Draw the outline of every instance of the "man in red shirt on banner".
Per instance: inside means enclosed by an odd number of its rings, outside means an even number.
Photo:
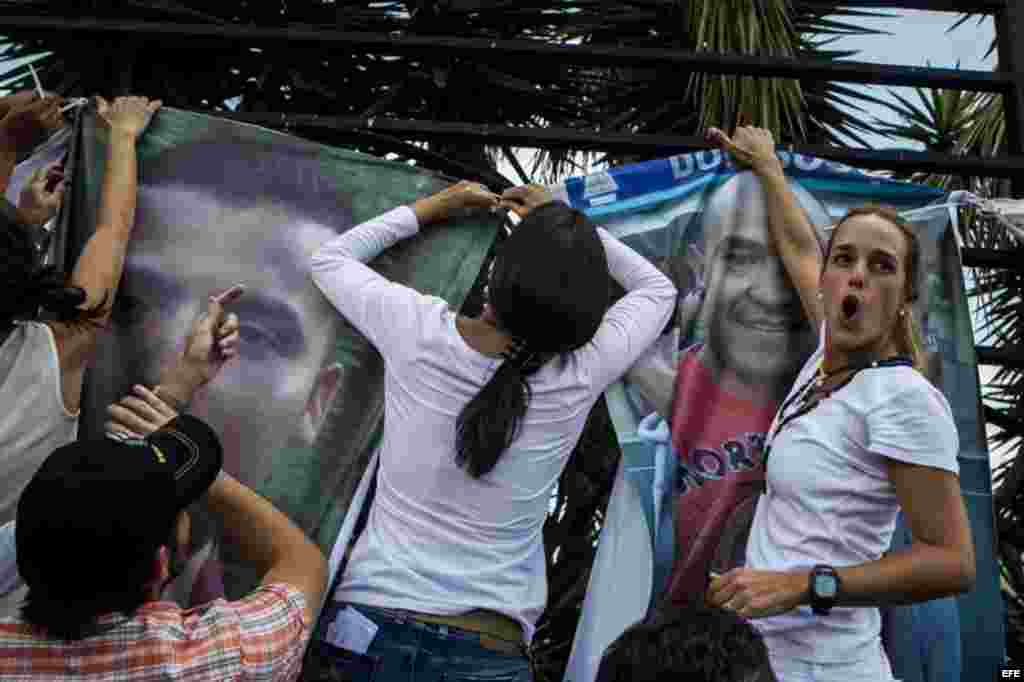
[[[723,572],[743,562],[746,540],[763,477],[762,444],[780,400],[784,397],[796,373],[816,345],[817,334],[806,322],[797,296],[770,241],[766,200],[758,180],[750,173],[739,173],[717,188],[707,202],[701,221],[703,230],[702,262],[693,263],[693,249],[676,249],[685,253],[698,288],[687,296],[680,295],[678,329],[666,335],[626,377],[655,412],[640,422],[639,433],[655,434],[662,419],[669,423],[655,461],[656,501],[655,576],[669,575],[667,584],[654,584],[655,600],[666,591],[676,602],[704,594],[709,572]],[[810,195],[793,184],[794,191],[814,222],[820,225],[829,222],[827,211]],[[704,330],[703,339],[677,351],[678,339],[693,337],[686,327]]]

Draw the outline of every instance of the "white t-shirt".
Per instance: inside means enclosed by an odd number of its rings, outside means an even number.
[[[55,340],[49,325],[37,322],[18,322],[0,347],[0,404],[4,409],[0,411],[0,492],[0,525],[14,520],[18,499],[23,489],[44,461],[55,449],[72,441],[77,437],[78,413],[70,413],[65,408],[62,395],[61,374]],[[22,588],[6,596],[0,595],[0,617],[10,612],[25,594]],[[10,544],[0,544],[0,566],[12,566],[15,560],[5,552],[14,547]],[[7,538],[13,538],[12,527]]]
[[[462,409],[488,381],[501,361],[482,355],[467,345],[455,327],[457,314],[442,300],[387,280],[363,264],[391,245],[418,232],[415,214],[405,206],[350,230],[322,247],[313,258],[313,279],[338,310],[375,345],[385,360],[385,415],[376,494],[366,528],[356,544],[336,596],[337,600],[448,616],[486,608],[518,620],[528,642],[548,599],[542,529],[554,488],[596,399],[657,337],[672,313],[677,291],[668,279],[645,259],[601,230],[611,275],[628,291],[625,296],[609,309],[592,341],[562,361],[554,359],[529,378],[533,396],[517,437],[489,474],[475,480],[455,463],[455,423]]]
[[[808,570],[818,564],[846,567],[878,560],[889,547],[900,505],[885,464],[888,459],[941,469],[958,475],[959,438],[947,400],[925,377],[909,366],[864,368],[849,382],[807,413],[794,419],[776,435],[766,465],[767,492],[759,499],[747,547],[746,559],[748,568],[779,571]],[[880,615],[877,608],[833,608],[828,616],[815,616],[809,606],[802,606],[786,614],[752,621],[764,635],[766,644],[774,656],[819,663],[848,663],[880,656]],[[825,332],[822,326],[822,343],[803,368],[790,394],[803,388],[817,370],[823,357]]]

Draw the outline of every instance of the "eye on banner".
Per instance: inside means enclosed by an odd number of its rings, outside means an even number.
[[[722,573],[744,563],[747,538],[764,478],[764,439],[777,409],[818,341],[770,243],[766,202],[758,180],[748,171],[738,170],[720,151],[705,151],[569,179],[555,188],[555,195],[583,212],[663,269],[680,290],[675,318],[660,340],[605,397],[622,454],[564,682],[593,682],[605,647],[659,602],[703,593],[711,572]],[[981,417],[976,356],[958,249],[956,214],[934,188],[893,181],[832,162],[783,152],[781,156],[792,190],[825,244],[829,229],[851,208],[870,203],[893,206],[914,226],[922,247],[920,295],[913,312],[924,336],[928,379],[944,393],[952,408],[960,438],[960,480],[973,531],[978,560],[976,588],[966,596],[883,610],[884,638],[897,678],[920,679],[924,653],[928,641],[944,666],[962,665],[963,679],[990,679],[1004,659],[1003,610],[994,551],[990,464]],[[892,547],[905,547],[910,535],[900,520]]]

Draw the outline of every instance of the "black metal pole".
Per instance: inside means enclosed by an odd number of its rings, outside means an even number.
[[[497,40],[438,35],[430,36],[328,30],[315,26],[270,27],[227,24],[191,24],[151,21],[120,21],[103,18],[46,16],[0,16],[0,33],[17,38],[31,37],[39,40],[52,33],[74,33],[79,36],[93,35],[99,40],[117,41],[145,36],[146,41],[179,43],[187,39],[190,49],[202,50],[205,46],[223,46],[225,41],[244,42],[259,45],[288,44],[310,44],[362,53],[448,57],[461,56],[484,61],[498,61],[512,59],[542,59],[550,63],[598,66],[669,66],[684,70],[714,74],[825,80],[898,86],[928,87],[1003,93],[1010,88],[1013,79],[1001,72],[888,65],[862,62],[703,52],[670,49],[638,48],[607,45],[566,45],[527,40]]]
[[[454,140],[472,143],[553,149],[640,152],[663,157],[711,148],[703,137],[656,134],[645,134],[552,127],[528,127],[410,119],[345,117],[279,112],[221,112],[199,111],[229,119],[291,131],[325,129],[344,131],[364,130],[406,139],[434,140]],[[976,157],[904,150],[866,150],[826,145],[792,145],[782,148],[797,153],[866,168],[934,172],[1005,178],[1024,176],[1024,157]]]
[[[1019,70],[1024,69],[1024,0],[1006,0],[1004,8],[995,14],[996,35],[999,63],[999,71],[1006,73],[1012,78],[1012,85],[1009,91],[1003,94],[1005,114],[1007,153],[1012,156],[1024,155],[1024,74]],[[1011,191],[1018,196],[1024,195],[1024,174],[1015,174],[1011,179]]]

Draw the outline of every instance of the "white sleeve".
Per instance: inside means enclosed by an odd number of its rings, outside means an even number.
[[[958,475],[959,471],[957,459],[959,448],[959,437],[950,407],[941,393],[921,378],[921,382],[913,381],[903,390],[896,391],[866,415],[868,447],[869,451],[902,462],[942,469]]]
[[[599,227],[598,232],[605,248],[610,274],[626,290],[626,294],[605,313],[602,322],[590,343],[581,350],[597,389],[602,391],[622,376],[657,339],[670,319],[676,302],[677,290],[670,280],[649,261]]]
[[[410,288],[391,281],[364,265],[393,244],[418,233],[416,214],[408,207],[402,206],[349,230],[320,247],[312,257],[312,274],[314,282],[338,311],[373,344],[386,360],[393,355],[400,342],[409,340],[417,323],[419,310],[433,299]]]
[[[15,522],[11,521],[0,527],[0,598],[13,591],[22,583],[17,568],[17,560],[15,538]]]

